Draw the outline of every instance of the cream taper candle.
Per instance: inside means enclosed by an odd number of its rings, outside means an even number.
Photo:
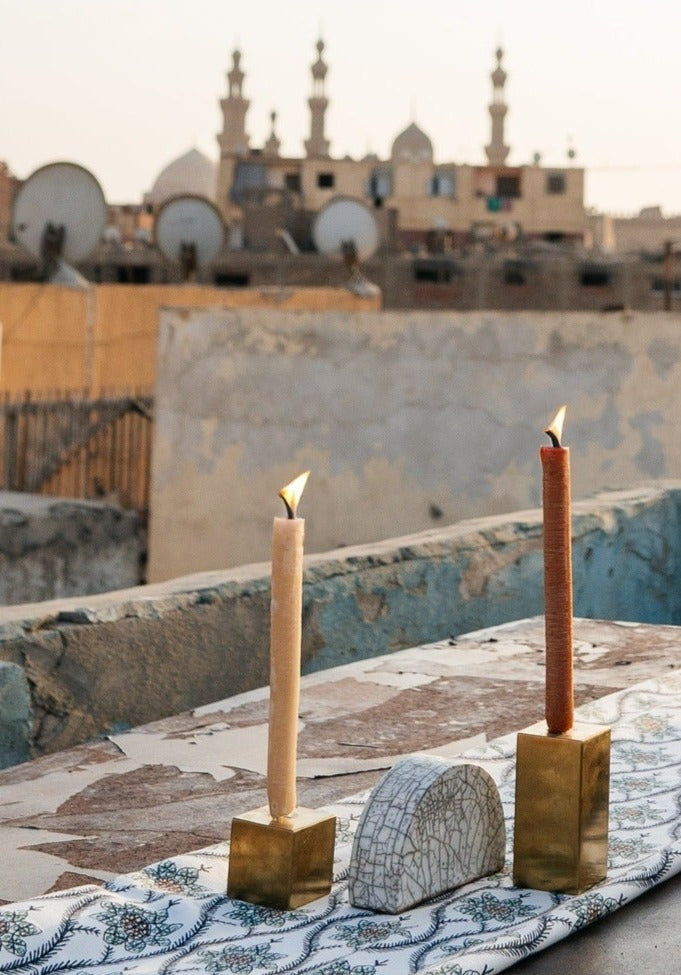
[[[310,471],[298,477],[279,492],[287,509],[287,518],[274,517],[273,529],[271,592],[270,677],[270,696],[267,785],[269,807],[272,818],[289,816],[296,807],[296,771],[298,716],[301,661],[303,549],[305,521],[296,516],[297,507]]]

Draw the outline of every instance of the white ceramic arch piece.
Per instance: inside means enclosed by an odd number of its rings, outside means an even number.
[[[349,899],[354,906],[393,914],[400,913],[425,900],[501,869],[505,852],[505,830],[502,806],[496,785],[490,775],[479,766],[468,763],[453,764],[430,756],[411,756],[398,762],[375,786],[364,809],[355,835],[349,870]]]

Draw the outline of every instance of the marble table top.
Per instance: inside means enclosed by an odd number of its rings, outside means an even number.
[[[170,856],[204,847],[228,838],[232,815],[264,805],[268,691],[260,689],[0,772],[0,848],[4,854],[0,878],[0,902],[9,902],[85,883],[98,883]],[[298,802],[316,808],[370,787],[399,756],[425,750],[454,754],[535,722],[543,716],[543,619],[520,621],[310,675],[302,680]],[[584,620],[576,622],[576,704],[587,703],[648,678],[662,676],[681,666],[681,631],[675,627]]]
[[[677,907],[681,862],[681,677],[673,655],[681,635],[677,628],[585,623],[577,627],[581,670],[591,669],[588,681],[580,677],[580,694],[592,700],[581,707],[578,719],[613,727],[610,858],[607,880],[576,898],[513,888],[509,874],[510,842],[504,870],[394,917],[351,908],[347,901],[347,860],[354,828],[367,793],[329,804],[340,818],[334,868],[336,881],[331,895],[288,915],[230,900],[224,896],[227,844],[222,842],[192,853],[166,855],[139,870],[110,877],[103,888],[91,843],[91,881],[77,868],[61,873],[51,895],[29,898],[0,911],[0,971],[45,975],[64,970],[83,975],[238,972],[250,975],[288,972],[309,975],[373,975],[377,970],[442,975],[493,975],[510,967],[550,974],[553,948],[569,935],[571,969],[578,975],[609,970],[628,975],[641,968],[627,964],[623,949],[616,968],[593,967],[583,931],[663,881]],[[10,833],[29,829],[48,809],[63,817],[76,799],[89,798],[94,815],[97,784],[110,777],[122,787],[126,776],[148,772],[176,760],[180,772],[236,785],[239,772],[257,764],[260,691],[199,711],[182,727],[175,718],[115,738],[118,756],[87,762],[73,760],[79,749],[63,754],[61,769],[55,765],[58,756],[3,773],[0,794],[4,835],[2,876],[7,884],[18,883],[23,854],[53,857],[42,825],[37,844],[15,842]],[[331,678],[331,685],[364,681],[393,690],[409,712],[400,719],[413,724],[420,713],[431,726],[431,738],[443,738],[434,728],[457,711],[443,711],[436,722],[427,705],[443,680],[467,691],[466,669],[473,681],[493,671],[490,651],[518,674],[496,690],[501,699],[519,691],[524,678],[535,696],[542,685],[530,673],[536,661],[537,622],[523,622],[416,649],[374,661],[375,669],[355,665],[306,680],[306,697]],[[511,838],[515,733],[485,743],[485,731],[464,740],[451,738],[427,747],[437,754],[453,754],[465,743],[467,756],[487,769],[499,785]],[[143,805],[140,782],[135,791],[99,799],[99,809],[123,808],[136,793],[137,831],[161,833],[162,802],[152,789]],[[379,772],[358,758],[340,765],[340,755],[329,755],[330,766],[302,765],[304,775],[349,780]],[[604,697],[594,691],[623,670],[650,666],[654,660],[659,676]],[[649,974],[669,970],[670,957],[636,921],[632,925],[639,941],[647,942]],[[322,711],[301,707],[306,730],[323,717],[340,720],[329,693]],[[94,821],[86,835],[61,833],[75,842],[96,838]],[[363,714],[346,694],[344,713]],[[429,688],[416,704],[403,695]],[[250,709],[250,722],[237,720],[242,708]],[[62,779],[72,781],[71,795],[66,797]],[[676,922],[667,925],[676,937]]]

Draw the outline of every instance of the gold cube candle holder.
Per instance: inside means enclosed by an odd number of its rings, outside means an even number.
[[[330,892],[332,880],[336,820],[334,816],[311,809],[297,808],[290,816],[271,819],[269,807],[264,806],[233,819],[232,823],[227,894],[232,898],[283,910],[293,910]]]
[[[513,880],[515,885],[551,892],[580,893],[606,877],[607,872],[610,757],[610,728],[578,724],[565,734],[549,734],[544,721],[518,734],[517,744]]]

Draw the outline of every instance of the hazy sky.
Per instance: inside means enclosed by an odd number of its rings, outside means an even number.
[[[246,122],[253,146],[261,145],[268,135],[270,110],[276,109],[283,153],[300,156],[309,128],[310,67],[320,29],[327,44],[328,137],[333,155],[388,154],[393,137],[413,118],[431,135],[437,161],[482,163],[489,130],[490,78],[494,50],[501,41],[506,53],[509,163],[527,163],[538,150],[547,164],[564,164],[569,138],[587,172],[586,204],[616,212],[634,212],[644,205],[661,204],[666,213],[681,212],[681,127],[678,120],[681,71],[681,1],[673,0],[340,0],[0,0],[3,42],[0,63],[0,155],[21,178],[46,162],[68,158],[92,169],[111,202],[138,201],[165,163],[194,145],[217,158],[215,136],[221,125],[220,104],[235,43],[242,47],[246,95],[252,102]]]

